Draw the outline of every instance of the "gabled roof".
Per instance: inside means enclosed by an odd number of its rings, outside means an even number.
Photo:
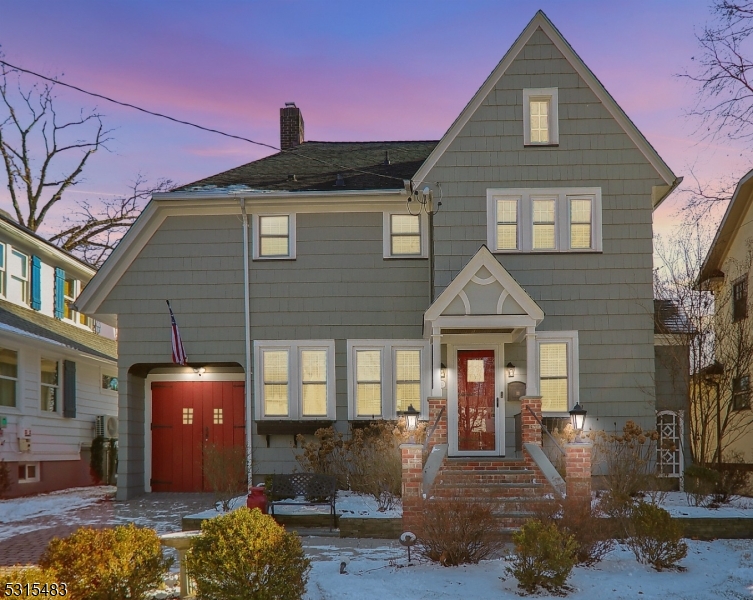
[[[654,299],[654,333],[667,335],[676,334],[688,334],[695,333],[694,327],[687,317],[686,313],[680,309],[678,305],[672,300],[660,299]]]
[[[466,294],[468,286],[474,284],[483,287],[496,283],[501,287],[501,293],[495,293],[494,302],[486,304],[491,309],[482,314],[493,315],[506,315],[506,303],[509,297],[518,309],[514,314],[524,314],[535,321],[537,325],[545,318],[542,310],[537,304],[498,261],[484,244],[474,256],[425,312],[424,320],[428,322],[437,320],[459,297],[466,315],[474,314],[473,304]],[[483,276],[479,276],[479,272],[483,272]]]
[[[730,246],[734,240],[753,201],[753,170],[751,170],[738,182],[737,186],[705,259],[699,274],[699,284],[704,282],[721,274],[723,264]]]
[[[667,187],[653,199],[655,208],[678,185],[680,181],[639,130],[548,18],[543,11],[539,10],[499,63],[450,127],[422,166],[415,175],[416,182],[423,182],[439,159],[459,134],[537,30],[541,29],[590,88],[665,182]]]
[[[96,357],[114,361],[117,360],[117,342],[71,324],[66,323],[35,311],[0,299],[0,324],[32,336],[63,345],[73,349]]]
[[[309,141],[295,147],[181,187],[174,191],[184,191],[241,186],[259,190],[284,191],[298,191],[403,189],[402,180],[411,179],[415,173],[436,145],[438,141],[335,142]]]

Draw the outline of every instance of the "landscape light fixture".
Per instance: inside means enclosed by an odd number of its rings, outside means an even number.
[[[587,412],[578,402],[569,412],[573,428],[576,432],[576,442],[582,441],[581,436],[584,426]]]
[[[418,418],[420,414],[414,407],[412,404],[410,404],[405,412],[407,427],[407,431],[416,431],[418,423]]]
[[[206,372],[206,368],[202,366],[203,367],[194,367],[193,370],[194,373],[199,375],[200,376]]]

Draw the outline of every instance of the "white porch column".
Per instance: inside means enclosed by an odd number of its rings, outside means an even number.
[[[536,350],[536,338],[535,327],[530,326],[526,328],[526,336],[527,373],[526,396],[539,396],[539,377],[538,358]]]
[[[432,347],[432,397],[438,397],[442,396],[441,379],[441,327],[432,327],[431,343]]]

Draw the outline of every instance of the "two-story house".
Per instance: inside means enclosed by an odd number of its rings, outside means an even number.
[[[720,457],[714,455],[718,446],[722,447],[721,458],[726,462],[738,454],[750,469],[753,464],[753,404],[751,400],[751,371],[753,367],[753,318],[748,290],[753,268],[753,170],[739,181],[701,269],[698,283],[713,293],[715,314],[714,363],[703,366],[694,392],[699,433],[709,440],[704,458],[714,462]],[[721,432],[721,444],[717,443],[717,432]]]
[[[9,471],[11,488],[4,495],[18,496],[93,484],[90,468],[90,451],[98,416],[103,427],[111,417],[109,437],[117,437],[117,352],[114,330],[111,326],[99,323],[77,311],[74,305],[77,296],[94,274],[94,269],[20,225],[5,212],[0,212],[0,462],[0,468]]]
[[[354,143],[305,141],[302,111],[292,103],[280,110],[281,152],[155,197],[81,296],[79,310],[119,327],[120,498],[152,490],[201,490],[201,448],[206,443],[247,445],[255,482],[266,474],[294,469],[294,436],[333,422],[340,431],[376,419],[394,419],[412,405],[427,419],[429,397],[446,398],[450,456],[509,456],[515,453],[515,417],[523,394],[542,397],[544,417],[561,418],[578,402],[587,408],[589,428],[618,429],[630,418],[649,428],[656,423],[654,310],[652,288],[652,213],[679,182],[673,173],[546,16],[539,11],[440,140]],[[171,365],[170,324],[164,300],[172,301],[191,367]]]

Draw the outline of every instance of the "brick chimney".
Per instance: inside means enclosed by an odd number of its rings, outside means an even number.
[[[280,148],[284,151],[302,144],[304,140],[304,123],[300,109],[296,107],[295,103],[285,103],[285,107],[280,109]]]

